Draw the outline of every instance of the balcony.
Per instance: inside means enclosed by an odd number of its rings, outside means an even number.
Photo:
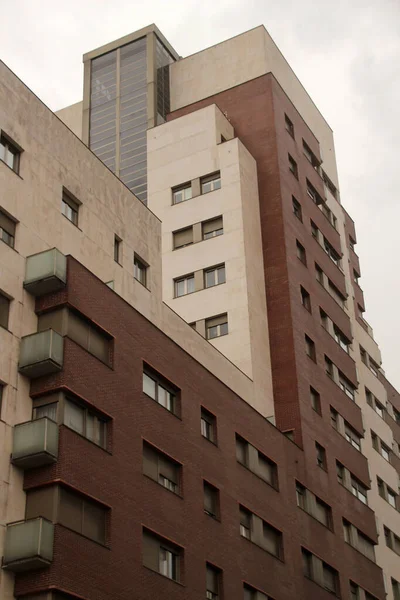
[[[21,339],[19,367],[19,372],[24,375],[31,378],[35,378],[50,374],[61,370],[63,365],[63,337],[51,329],[25,336]]]
[[[46,294],[55,292],[65,287],[66,281],[67,261],[65,256],[55,248],[49,250],[27,257],[26,262],[26,270],[24,284],[24,288],[30,293],[35,296],[40,296]]]
[[[14,427],[13,446],[11,461],[13,464],[23,469],[29,469],[53,463],[57,460],[58,454],[58,424],[46,417],[40,419],[19,424]]]
[[[44,568],[50,565],[53,559],[54,525],[49,521],[40,517],[34,519],[13,523],[6,526],[5,543],[3,560],[2,564],[3,568],[14,572],[19,572],[39,569]]]

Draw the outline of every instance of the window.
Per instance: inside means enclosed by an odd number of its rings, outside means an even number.
[[[396,494],[391,490],[387,487],[387,500],[390,505],[394,508],[396,508]]]
[[[312,237],[315,238],[318,242],[319,238],[319,230],[315,223],[311,220],[310,219],[311,231]]]
[[[296,483],[296,495],[297,505],[304,510],[307,510],[306,492],[307,492],[306,488],[297,482]]]
[[[400,424],[400,411],[398,411],[393,405],[393,409],[394,419],[396,422],[396,423]]]
[[[313,515],[316,519],[326,527],[332,530],[332,516],[331,507],[317,497],[315,497],[315,512]]]
[[[248,468],[257,475],[276,489],[278,489],[277,465],[243,438],[236,433],[236,457],[237,461]]]
[[[153,370],[151,370],[146,366],[143,375],[143,392],[170,412],[178,416],[180,412],[179,391],[177,388],[168,382]]]
[[[190,199],[192,198],[192,188],[191,183],[187,183],[180,186],[176,187],[172,189],[172,200],[173,204],[177,204]]]
[[[335,199],[337,199],[337,189],[329,178],[324,171],[322,171],[322,175],[325,186],[326,186]]]
[[[359,451],[361,451],[361,438],[355,430],[346,422],[345,423],[345,428],[344,426],[346,440],[355,448]]]
[[[292,200],[293,212],[298,219],[302,222],[302,210],[301,205],[294,196],[292,196]]]
[[[180,483],[182,466],[174,460],[144,441],[143,444],[143,473],[170,491],[176,494],[180,494]]]
[[[307,265],[306,254],[305,248],[300,243],[297,239],[296,241],[296,246],[297,256],[301,262],[305,265]]]
[[[350,342],[346,337],[340,330],[336,325],[333,326],[334,332],[334,338],[335,340],[343,350],[347,353],[349,353]]]
[[[1,293],[0,294],[0,326],[6,329],[8,329],[9,319],[10,299]]]
[[[79,204],[77,201],[67,190],[63,189],[62,196],[62,214],[70,221],[75,225],[78,226],[78,220]]]
[[[258,450],[258,467],[257,472],[259,476],[271,485],[274,486],[276,485],[275,477],[276,475],[276,465],[271,461],[264,455]]]
[[[378,415],[383,419],[384,417],[384,408],[379,402],[375,400],[375,410]]]
[[[347,379],[341,371],[339,371],[339,386],[342,390],[351,400],[355,402],[355,388],[351,382]]]
[[[302,547],[303,572],[304,576],[309,578],[322,587],[336,596],[340,598],[339,576],[336,570],[306,549]]]
[[[326,456],[326,452],[324,448],[319,444],[315,442],[316,453],[317,463],[318,466],[325,470],[327,470]]]
[[[175,280],[174,279],[175,297],[179,297],[195,292],[195,283],[194,274],[190,274],[186,276]]]
[[[16,225],[15,221],[8,216],[0,209],[0,239],[10,247],[14,249],[15,237],[15,233]]]
[[[286,114],[285,115],[285,127],[289,134],[294,138],[294,126],[292,122]]]
[[[226,282],[225,264],[204,271],[204,282],[205,288],[209,288]]]
[[[308,179],[306,181],[307,189],[307,193],[311,199],[312,199],[315,204],[319,205],[324,203],[323,199],[312,184],[310,183]]]
[[[200,182],[201,186],[201,193],[203,194],[220,189],[221,187],[221,180],[220,173],[218,172],[213,174],[206,177],[201,178]]]
[[[334,379],[334,367],[332,362],[325,354],[325,370],[327,375],[332,379]]]
[[[313,574],[312,563],[312,553],[302,548],[303,575],[304,574],[308,578],[312,579]]]
[[[175,232],[173,232],[173,247],[175,250],[193,244],[193,228],[194,227],[190,226]]]
[[[209,340],[229,334],[228,333],[228,317],[226,313],[217,317],[210,318],[205,320],[206,334],[206,338]]]
[[[251,540],[251,531],[252,527],[251,525],[252,515],[250,511],[241,506],[240,509],[240,535],[246,539]]]
[[[238,435],[236,435],[236,457],[238,462],[247,467],[249,462],[248,457],[249,443]]]
[[[203,481],[204,499],[204,512],[208,515],[216,519],[218,518],[219,514],[219,491],[217,488],[205,481]]]
[[[368,505],[367,496],[367,488],[358,480],[352,475],[351,478],[351,491],[363,504]]]
[[[324,275],[323,271],[316,262],[315,265],[316,278],[319,283],[324,286]]]
[[[4,390],[4,385],[0,383],[0,419],[1,421],[2,410],[2,406]]]
[[[6,163],[14,172],[19,173],[19,169],[21,150],[6,136],[3,133],[0,138],[0,160]]]
[[[321,404],[320,395],[314,388],[310,386],[310,391],[311,405],[314,410],[320,415],[321,415]]]
[[[303,150],[304,154],[309,161],[316,170],[319,171],[320,163],[320,162],[312,151],[309,147],[307,143],[303,140]]]
[[[353,278],[354,284],[355,282],[358,286],[359,284],[359,282],[360,276],[354,268],[353,271]]]
[[[306,335],[305,336],[305,343],[306,353],[315,363],[316,361],[316,353],[315,344],[313,340]]]
[[[300,286],[301,296],[301,300],[302,304],[310,313],[312,312],[311,308],[311,304],[310,295],[302,286]]]
[[[331,424],[334,429],[338,430],[338,412],[332,407],[330,407],[330,412]]]
[[[143,564],[147,567],[172,580],[176,581],[180,581],[181,563],[183,556],[183,552],[180,547],[150,531],[143,528]]]
[[[268,596],[258,590],[247,584],[244,584],[244,600],[274,600],[269,596]]]
[[[106,519],[108,511],[105,507],[71,491],[61,487],[60,492],[58,518],[59,523],[87,537],[103,544],[105,543],[106,533]]]
[[[122,241],[119,237],[115,235],[114,238],[114,261],[120,264],[120,258]]]
[[[51,402],[51,403],[35,406],[33,408],[33,420],[35,420],[46,417],[58,423],[57,415],[58,407],[58,402]]]
[[[327,564],[322,561],[323,569],[323,578],[324,588],[339,597],[339,581],[338,572]]]
[[[339,267],[341,266],[341,258],[340,256],[324,236],[324,244],[323,246],[325,251],[334,264]]]
[[[298,169],[296,161],[293,158],[289,153],[288,155],[289,169],[294,176],[298,179]]]
[[[391,578],[392,590],[394,598],[394,600],[400,600],[400,583],[393,578]]]
[[[222,216],[218,217],[202,223],[202,236],[203,240],[205,240],[222,235],[224,233],[223,226],[223,220]]]
[[[208,563],[206,563],[206,600],[216,600],[220,599],[220,590],[219,592],[221,586],[220,581],[222,575],[221,570],[215,567]]]
[[[389,462],[390,462],[390,451],[388,447],[386,446],[381,442],[381,454],[384,459]]]
[[[276,557],[281,558],[282,556],[282,533],[267,523],[263,521],[263,548]]]
[[[355,246],[356,242],[351,236],[350,234],[349,236],[349,246],[352,251],[355,251]]]
[[[216,417],[211,413],[202,407],[201,410],[201,435],[210,441],[216,443],[217,439],[216,430]]]
[[[380,367],[369,357],[369,367],[372,372],[375,376],[375,377],[379,377],[379,371]]]
[[[68,398],[65,398],[64,407],[64,425],[85,437],[101,447],[106,448],[107,444],[107,423],[105,419],[101,417],[96,413],[77,403]],[[57,406],[52,403],[35,409],[35,419],[40,418],[40,416],[47,416],[55,421]]]
[[[134,278],[142,284],[142,285],[146,287],[147,283],[147,269],[148,267],[145,262],[141,259],[135,254],[134,257]]]
[[[343,465],[337,461],[336,460],[337,478],[339,483],[343,485],[345,484],[345,469]]]

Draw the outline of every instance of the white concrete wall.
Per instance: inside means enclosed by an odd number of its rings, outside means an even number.
[[[213,105],[148,131],[148,174],[149,190],[148,205],[162,220],[163,284],[163,300],[188,322],[198,321],[223,313],[228,312],[229,334],[215,339],[210,342],[255,382],[255,407],[267,417],[273,414],[272,384],[269,356],[269,343],[263,268],[256,165],[254,160],[238,139],[234,139],[220,144],[221,132],[228,141],[233,135],[232,127],[216,106]],[[226,283],[177,298],[174,297],[174,278],[225,262]],[[224,235],[174,250],[172,232],[221,215],[223,216]],[[221,172],[221,189],[172,206],[172,187],[216,171]]]
[[[55,112],[55,113],[79,139],[82,139],[82,120],[83,102],[81,101],[74,104],[59,110]]]
[[[320,143],[321,151],[324,163],[323,168],[333,182],[338,187],[338,180],[333,135],[332,131],[263,25],[256,28],[178,61],[170,66],[171,80],[171,110],[175,110],[270,72],[273,74]]]

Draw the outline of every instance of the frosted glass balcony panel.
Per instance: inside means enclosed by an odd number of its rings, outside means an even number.
[[[58,456],[58,424],[46,417],[39,419],[19,424],[14,427],[13,450],[11,459],[13,464],[24,469],[37,467],[55,462]]]
[[[51,329],[50,329],[21,338],[20,350],[19,372],[28,377],[35,378],[53,373],[61,370],[63,365],[63,337]]]
[[[2,567],[15,572],[33,570],[46,567],[52,562],[53,558],[54,525],[48,520],[41,518],[28,520],[10,524],[6,526],[5,546]]]
[[[34,296],[38,296],[57,291],[66,285],[66,279],[67,261],[65,256],[55,248],[27,257],[26,262],[26,270],[24,284],[25,289]]]

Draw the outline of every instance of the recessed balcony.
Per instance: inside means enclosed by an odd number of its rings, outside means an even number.
[[[25,336],[21,339],[19,367],[19,372],[24,375],[31,378],[35,378],[50,374],[61,370],[63,365],[63,337],[51,329]]]
[[[30,293],[35,296],[39,296],[55,292],[65,287],[66,281],[67,263],[66,256],[55,248],[27,257],[26,262],[26,270],[24,284],[24,288]]]
[[[29,469],[53,463],[57,460],[58,454],[58,424],[46,417],[19,424],[14,427],[13,438],[13,449],[11,458],[11,462],[15,465],[23,469]]]
[[[4,553],[2,566],[5,569],[15,572],[20,572],[39,569],[47,567],[51,564],[53,557],[54,525],[49,521],[40,517],[34,519],[8,524],[6,528]]]

